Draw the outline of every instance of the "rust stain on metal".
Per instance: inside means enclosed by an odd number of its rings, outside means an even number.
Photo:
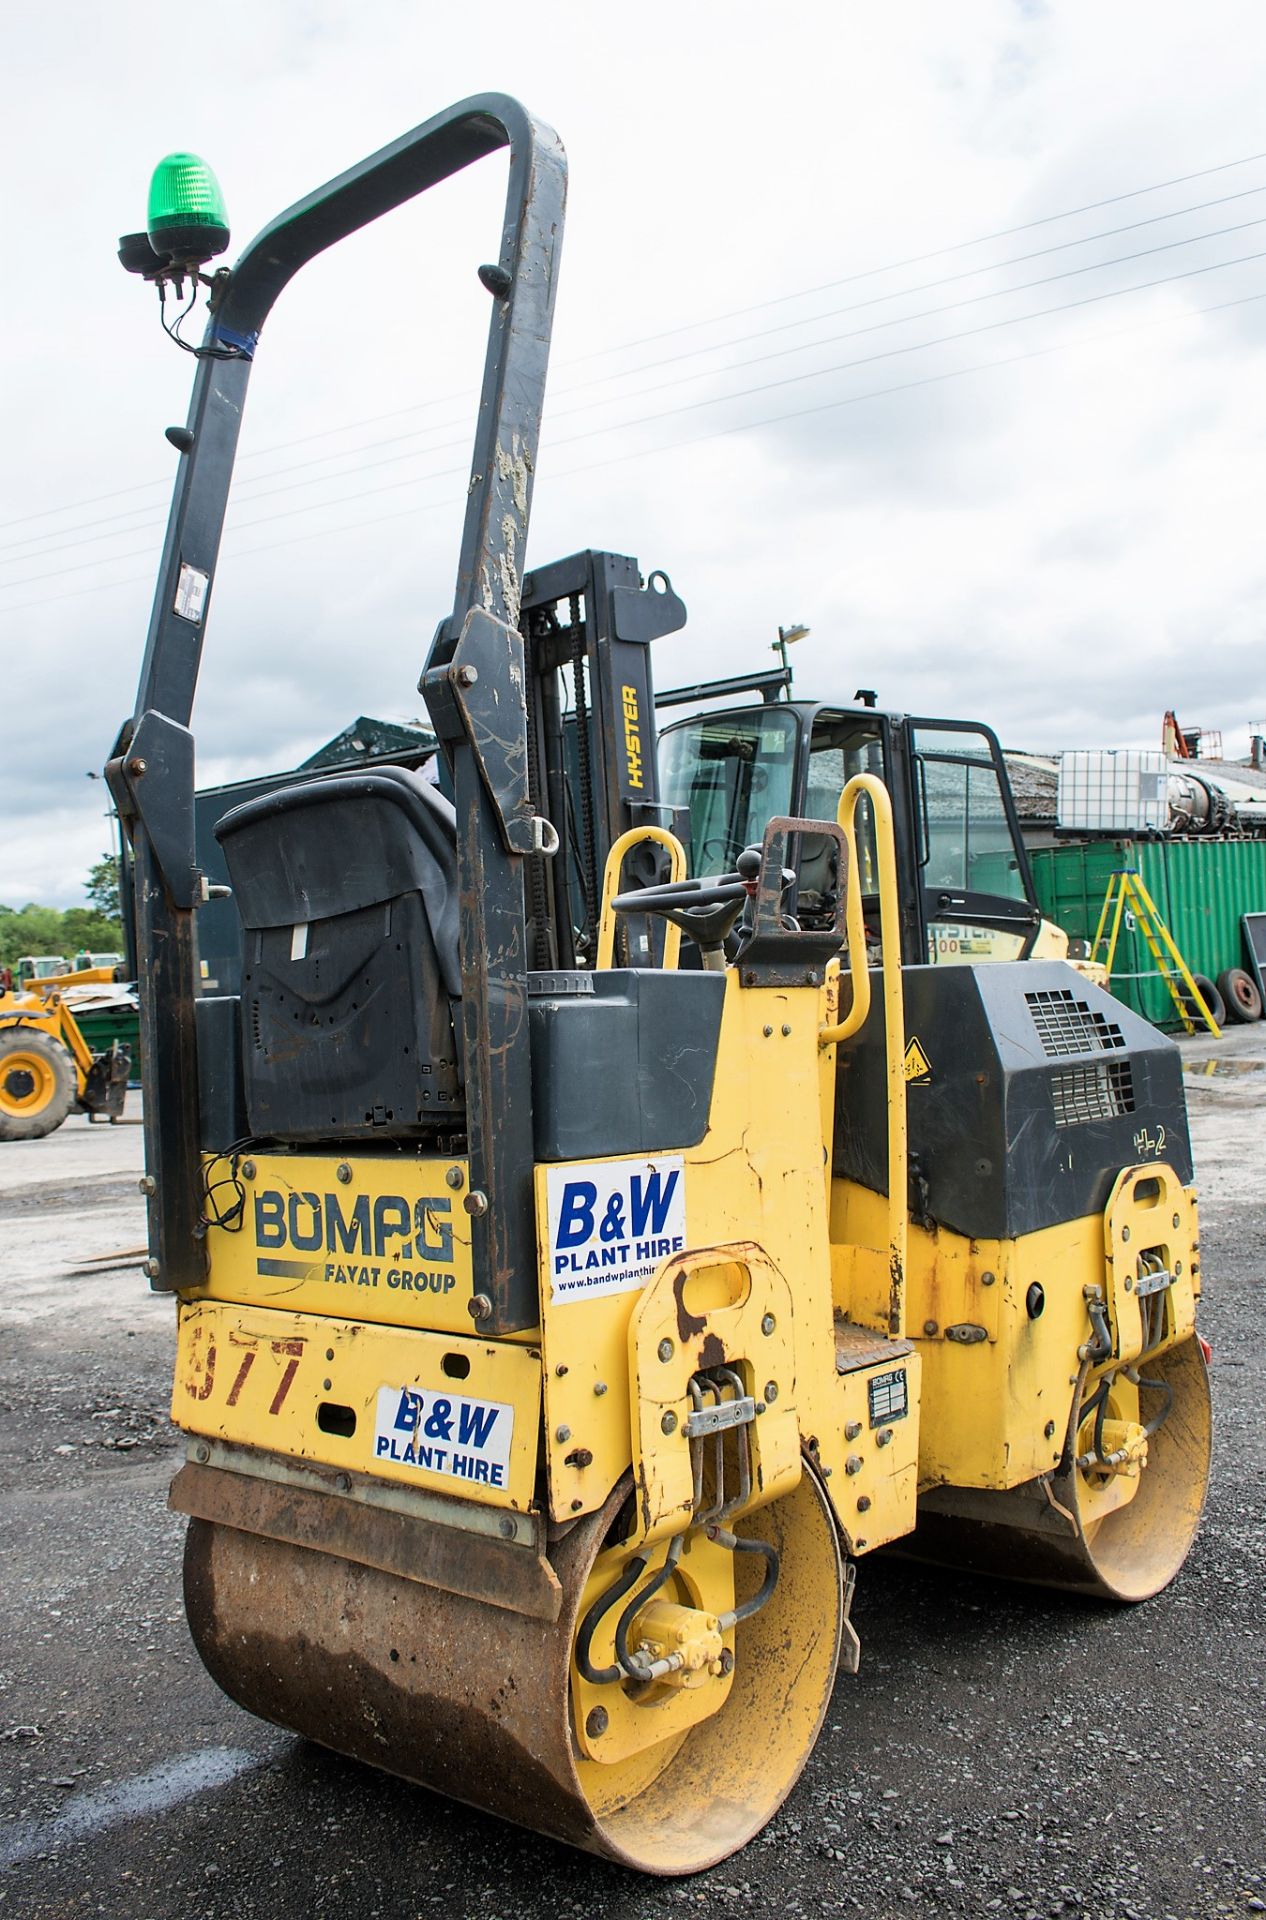
[[[699,1351],[698,1359],[700,1368],[705,1370],[722,1365],[726,1359],[725,1349],[722,1341],[714,1331],[708,1330]]]
[[[214,1340],[208,1338],[205,1359],[201,1362],[202,1382],[201,1387],[196,1386],[192,1378],[186,1380],[186,1391],[191,1398],[200,1402],[208,1399],[213,1391],[216,1365],[216,1348]],[[199,1359],[197,1351],[203,1332],[202,1327],[195,1327],[192,1338],[191,1369],[193,1373],[199,1372]]]
[[[888,1320],[890,1333],[895,1336],[901,1331],[904,1288],[904,1272],[902,1262],[894,1251],[890,1257],[889,1265],[890,1283],[890,1298]]]
[[[644,1458],[639,1456],[636,1465],[636,1488],[638,1505],[641,1515],[642,1530],[649,1534],[653,1523],[652,1503]]]
[[[227,1693],[250,1710],[325,1745],[579,1846],[593,1845],[595,1824],[576,1779],[568,1711],[570,1647],[583,1579],[597,1546],[594,1528],[580,1529],[556,1550],[566,1598],[562,1627],[448,1594],[436,1594],[394,1576],[223,1527],[193,1522],[186,1553],[185,1590],[191,1627],[205,1664]],[[362,1624],[355,1650],[348,1644],[347,1619]]]
[[[704,1332],[706,1324],[705,1317],[692,1315],[685,1305],[684,1292],[688,1276],[687,1269],[679,1266],[673,1278],[672,1288],[676,1311],[676,1318],[679,1338],[683,1343]]]
[[[179,1470],[169,1491],[168,1506],[210,1524],[320,1555],[335,1578],[338,1561],[381,1572],[416,1587],[434,1588],[491,1607],[503,1620],[509,1612],[551,1622],[559,1616],[563,1592],[551,1566],[533,1548],[383,1508],[350,1497],[267,1482],[251,1476],[189,1462]]]

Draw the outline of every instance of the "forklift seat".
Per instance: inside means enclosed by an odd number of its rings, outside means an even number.
[[[291,1140],[405,1136],[461,1113],[462,1099],[453,1002],[460,998],[455,812],[437,789],[401,767],[386,767],[286,786],[231,810],[214,827],[225,857],[244,934],[242,1021],[244,1091],[251,1132]]]

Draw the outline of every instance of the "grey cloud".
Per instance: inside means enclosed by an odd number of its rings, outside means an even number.
[[[0,772],[0,816],[60,884],[71,827],[95,847],[101,794],[88,780],[132,701],[174,457],[161,429],[185,417],[191,364],[159,336],[153,294],[117,270],[113,237],[138,219],[149,165],[167,145],[205,151],[225,181],[238,244],[291,199],[457,95],[501,78],[555,120],[573,155],[575,192],[560,289],[560,350],[529,558],[605,544],[668,567],[692,608],[691,628],[655,659],[663,684],[762,660],[779,619],[811,623],[798,674],[837,698],[866,683],[908,708],[980,714],[1021,745],[1153,737],[1164,704],[1227,727],[1261,708],[1260,456],[1266,302],[1147,328],[1081,354],[1091,336],[1256,289],[1261,270],[1248,267],[1053,321],[1034,322],[659,424],[565,444],[572,431],[639,408],[569,416],[563,388],[592,374],[782,320],[812,300],[612,354],[624,342],[1255,152],[1266,19],[1243,0],[1224,0],[1215,21],[1167,1],[1078,10],[996,0],[969,11],[917,5],[907,17],[815,0],[781,14],[738,0],[719,35],[713,10],[645,0],[636,35],[596,11],[579,39],[497,0],[476,16],[329,0],[223,1],[215,37],[198,18],[136,0],[69,36],[57,10],[28,9],[9,25],[5,139],[13,174],[40,178],[41,194],[17,197],[9,240],[15,258],[45,259],[47,206],[58,206],[61,277],[18,275],[7,303],[6,455],[0,473],[0,543],[142,505],[111,540],[55,555],[52,537],[0,552],[0,582],[49,570],[57,578],[0,596],[7,692],[24,703]],[[361,710],[408,714],[433,625],[450,605],[466,449],[372,472],[367,441],[428,420],[464,419],[462,401],[396,421],[394,411],[470,387],[488,311],[472,272],[498,233],[503,174],[475,168],[438,204],[313,266],[271,322],[254,377],[243,474],[351,447],[345,478],[250,504],[242,487],[217,589],[195,722],[201,764],[223,771],[285,764]],[[1265,179],[1265,166],[1135,200],[822,297],[817,310]],[[1071,351],[674,450],[698,430],[1067,340]],[[983,303],[909,331],[945,332],[1075,291],[1073,282],[1021,300]],[[837,330],[956,297],[951,289],[839,319]],[[174,115],[162,80],[195,62],[201,84]],[[819,363],[899,342],[897,330],[819,352]],[[314,431],[379,415],[380,423],[269,456]],[[449,464],[457,476],[380,494],[369,489]],[[755,371],[679,390],[679,398],[756,382]],[[30,523],[28,513],[100,495],[99,503]],[[594,87],[594,70],[619,62],[621,94]],[[303,514],[291,510],[346,491],[358,499]]]

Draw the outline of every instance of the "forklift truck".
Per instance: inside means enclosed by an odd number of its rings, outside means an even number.
[[[983,723],[876,710],[873,697],[853,708],[792,698],[790,668],[778,671],[682,688],[657,696],[661,708],[755,691],[761,702],[706,710],[662,728],[659,747],[662,792],[689,817],[682,839],[692,863],[726,860],[758,837],[772,812],[831,818],[849,778],[862,771],[881,779],[892,798],[903,958],[908,965],[1069,957],[1069,938],[1041,915],[1003,753],[995,733]],[[799,876],[793,906],[809,923],[829,909],[825,843],[809,837],[792,855]],[[874,932],[877,897],[874,826],[864,808],[859,823],[863,884]]]

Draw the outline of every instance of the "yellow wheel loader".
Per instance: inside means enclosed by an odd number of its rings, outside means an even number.
[[[72,1009],[59,992],[72,976],[29,977],[25,986],[0,994],[0,1142],[42,1138],[59,1128],[73,1110],[95,1118],[117,1119],[123,1111],[131,1063],[129,1050],[117,1042],[97,1053],[88,1046]]]
[[[840,1671],[858,1666],[851,1605],[858,1562],[886,1545],[1095,1595],[1144,1600],[1178,1572],[1198,1526],[1211,1444],[1206,1362],[1195,1328],[1200,1245],[1176,1049],[1059,961],[904,969],[889,797],[871,774],[850,779],[827,820],[782,815],[696,878],[663,820],[654,779],[650,647],[685,617],[668,580],[619,555],[587,553],[523,573],[562,222],[565,161],[555,136],[510,99],[490,94],[444,112],[293,207],[214,276],[181,463],[137,702],[107,771],[132,851],[143,1043],[151,1285],[174,1296],[178,1332],[172,1415],[189,1442],[169,1499],[189,1520],[184,1577],[190,1626],[205,1665],[229,1696],[265,1719],[507,1819],[653,1874],[688,1874],[740,1848],[772,1816],[809,1758]],[[247,383],[272,302],[309,257],[467,165],[506,147],[510,177],[498,258],[479,269],[492,311],[453,609],[435,636],[420,682],[451,773],[455,804],[407,770],[382,767],[295,783],[233,809],[217,827],[244,936],[241,993],[196,997],[196,916],[208,889],[194,862],[192,704]],[[124,264],[155,282],[189,281],[229,238],[214,192],[186,155],[158,173],[149,229],[122,242]],[[790,849],[811,833],[823,849],[816,925],[789,913]],[[883,966],[869,969],[863,911],[872,876]],[[862,886],[857,825],[863,804],[874,823]]]

